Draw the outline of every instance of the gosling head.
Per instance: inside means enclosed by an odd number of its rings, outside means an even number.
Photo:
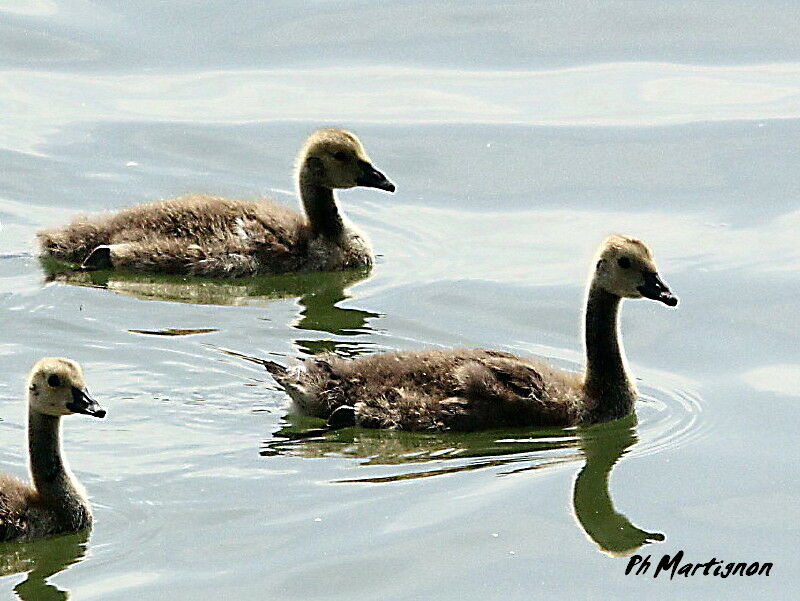
[[[316,131],[309,137],[300,153],[299,167],[304,177],[313,184],[332,189],[345,189],[358,186],[378,188],[390,192],[395,192],[395,186],[385,176],[373,166],[360,141],[354,134],[340,129],[321,129]]]
[[[628,236],[612,235],[601,245],[594,275],[595,283],[608,292],[622,298],[646,298],[658,301],[672,307],[678,305],[678,300],[660,278],[649,248],[643,241]]]
[[[95,400],[90,397],[85,385],[82,369],[76,362],[63,358],[44,358],[37,362],[32,369],[29,376],[28,387],[29,405],[31,409],[43,414],[54,416],[63,416],[78,413],[103,418],[107,413]]]

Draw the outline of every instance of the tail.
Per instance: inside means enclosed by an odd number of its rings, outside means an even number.
[[[290,373],[288,368],[274,361],[263,359],[259,360],[265,368],[272,376],[276,383],[288,393],[294,400],[303,399],[305,391],[301,384],[298,380],[295,373]]]
[[[89,219],[80,216],[67,226],[38,231],[37,234],[41,255],[45,257],[50,257],[64,261],[80,264],[95,247],[108,243],[110,235],[105,219]]]
[[[263,359],[259,360],[269,373],[275,378],[278,383],[283,385],[282,381],[287,377],[288,371],[286,367],[276,362],[268,360]]]
[[[270,373],[276,382],[292,399],[300,410],[311,415],[317,415],[313,408],[317,405],[316,398],[315,387],[307,388],[310,384],[304,376],[307,376],[306,366],[302,365],[290,369],[278,363],[268,360],[262,359],[261,362]]]

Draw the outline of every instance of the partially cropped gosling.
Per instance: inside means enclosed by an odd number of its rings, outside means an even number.
[[[35,364],[29,376],[28,385],[28,431],[29,465],[33,486],[7,475],[0,474],[0,541],[38,539],[54,535],[77,532],[92,526],[92,511],[83,488],[70,471],[62,455],[60,440],[60,421],[62,416],[78,413],[101,418],[107,414],[87,392],[81,367],[74,361],[61,358],[45,358]]]
[[[352,133],[338,129],[320,129],[309,137],[299,155],[296,172],[297,185],[306,216],[268,200],[247,201],[197,194],[132,207],[110,216],[80,216],[66,226],[37,232],[42,256],[83,265],[87,269],[119,268],[132,271],[222,277],[306,271],[331,271],[369,267],[373,260],[372,250],[367,238],[353,227],[341,214],[333,190],[362,186],[394,192],[395,186],[373,166],[358,138]]]
[[[641,240],[614,234],[602,243],[589,283],[585,314],[586,367],[583,374],[559,370],[542,362],[495,350],[461,349],[392,352],[349,360],[330,355],[320,358],[310,358],[289,369],[270,361],[263,362],[275,379],[289,394],[299,411],[328,420],[330,428],[350,426],[412,430],[473,430],[520,426],[567,426],[612,420],[633,412],[637,391],[627,371],[618,328],[618,312],[622,298],[649,298],[674,307],[678,301],[660,278],[648,247]]]

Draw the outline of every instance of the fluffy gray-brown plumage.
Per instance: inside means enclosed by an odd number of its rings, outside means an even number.
[[[79,413],[102,418],[106,413],[86,392],[82,370],[76,362],[60,358],[44,358],[33,367],[28,380],[28,427],[29,461],[32,486],[8,475],[0,474],[0,541],[37,539],[55,535],[81,531],[91,526],[92,513],[83,488],[74,478],[62,457],[60,438],[60,420],[62,416]]]
[[[608,238],[601,247],[589,285],[585,315],[586,368],[583,374],[561,371],[542,362],[494,350],[468,349],[393,352],[348,360],[333,356],[307,359],[289,369],[270,361],[263,362],[275,379],[288,393],[299,410],[307,414],[328,419],[330,427],[355,426],[412,430],[472,430],[519,426],[566,426],[615,419],[632,412],[637,392],[627,373],[618,331],[618,311],[622,298],[649,298],[675,307],[677,300],[658,276],[650,251],[643,242],[629,237],[616,235]]]
[[[340,212],[333,190],[364,186],[393,192],[395,187],[382,173],[373,167],[361,143],[354,134],[338,129],[321,129],[311,135],[301,150],[297,165],[297,185],[306,216],[268,200],[247,201],[197,194],[131,207],[113,215],[79,216],[66,226],[39,231],[38,238],[42,256],[83,265],[86,269],[117,268],[133,271],[223,277],[302,271],[331,271],[364,267],[372,264],[372,252],[368,239],[344,219]]]

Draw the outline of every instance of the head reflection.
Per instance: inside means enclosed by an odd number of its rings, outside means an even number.
[[[493,431],[468,433],[415,433],[387,430],[370,430],[355,428],[333,431],[317,428],[319,421],[305,416],[291,415],[286,418],[289,423],[266,442],[261,452],[264,456],[287,454],[305,457],[320,457],[336,455],[363,459],[362,465],[393,465],[389,474],[341,481],[375,483],[400,481],[455,473],[490,467],[506,467],[501,476],[543,469],[560,464],[585,460],[575,480],[572,497],[572,506],[577,522],[591,540],[604,552],[614,555],[624,555],[632,553],[648,542],[665,540],[663,535],[642,530],[631,523],[626,516],[615,510],[609,488],[610,475],[614,465],[638,439],[635,432],[636,419],[634,415],[612,422],[581,429],[561,429]]]
[[[573,508],[578,522],[588,536],[604,551],[613,555],[626,555],[634,552],[646,543],[665,540],[663,534],[644,531],[632,524],[626,516],[616,511],[611,498],[609,481],[612,469],[622,456],[638,439],[635,432],[636,416],[630,415],[619,420],[586,428],[581,431],[580,446],[585,457],[585,463],[575,479],[573,490]]]
[[[31,542],[0,543],[0,575],[5,576],[27,572],[27,577],[14,587],[17,598],[23,601],[64,601],[70,598],[69,592],[61,589],[48,581],[50,577],[81,561],[86,553],[86,545],[89,535],[89,530],[78,533]]]

